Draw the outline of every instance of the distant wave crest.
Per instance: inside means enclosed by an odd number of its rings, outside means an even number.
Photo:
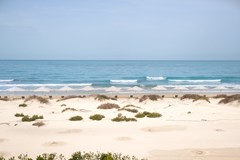
[[[0,82],[11,82],[15,80],[13,79],[3,79],[1,80],[0,78]]]
[[[139,81],[137,80],[110,80],[111,83],[123,84],[136,83]]]
[[[217,79],[207,80],[199,80],[201,79],[197,80],[182,80],[172,79],[167,80],[170,82],[179,83],[220,83],[221,81],[221,79]]]
[[[161,77],[163,76],[157,77],[147,76],[146,79],[150,81],[152,81],[165,80],[167,78],[165,77]]]
[[[52,87],[59,86],[90,86],[93,84],[91,83],[80,83],[76,84],[4,84],[0,85],[0,86],[13,87],[32,87],[30,86],[34,87],[37,86],[35,87],[48,86]]]

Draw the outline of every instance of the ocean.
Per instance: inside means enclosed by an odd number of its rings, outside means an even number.
[[[145,92],[149,93],[156,92],[219,92],[240,92],[240,61],[157,61],[148,60],[143,61],[105,60],[96,61],[92,60],[87,61],[81,60],[0,60],[0,95],[13,94],[59,94],[65,93],[69,94],[94,93],[109,93],[116,92],[120,93],[141,92]]]

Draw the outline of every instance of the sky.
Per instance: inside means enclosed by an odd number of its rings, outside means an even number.
[[[240,60],[240,0],[0,0],[0,59],[32,59],[43,60],[47,59],[62,60]]]

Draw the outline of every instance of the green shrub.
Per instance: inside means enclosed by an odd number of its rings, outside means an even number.
[[[146,115],[148,118],[157,118],[163,116],[159,113],[155,112],[151,113],[150,113]]]
[[[22,113],[17,113],[16,112],[15,117],[24,117],[24,114]]]
[[[157,118],[163,116],[159,113],[155,112],[150,113],[152,112],[148,112],[144,111],[143,113],[138,113],[134,116],[137,118],[142,118],[146,117],[151,118]]]
[[[71,111],[77,111],[77,109],[73,108],[66,108],[62,110],[62,112]]]
[[[83,118],[80,116],[74,116],[68,119],[71,121],[81,121]]]
[[[138,113],[134,116],[137,118],[144,118],[146,115],[143,113]]]
[[[103,153],[100,158],[100,160],[113,160],[112,154],[110,153]]]
[[[34,121],[38,119],[43,119],[43,116],[34,115],[31,117],[27,115],[25,115],[22,117],[22,121],[25,122],[29,122]]]
[[[98,121],[103,119],[104,117],[105,119],[105,116],[100,114],[95,114],[89,117],[89,118],[93,120],[97,120]]]
[[[134,118],[127,118],[126,116],[122,116],[122,114],[117,114],[119,115],[111,120],[115,122],[119,122],[126,121],[126,122],[133,121],[138,121]]]
[[[120,108],[119,105],[111,103],[107,103],[103,104],[97,107],[97,109],[116,109]]]
[[[96,152],[97,153],[91,152],[76,152],[71,155],[71,156],[68,160],[134,160],[141,160],[133,156],[123,155],[120,153],[109,153],[111,152],[106,153]],[[63,154],[57,155],[56,153],[52,153],[48,154],[49,153],[44,153],[40,155],[39,155],[34,159],[39,160],[67,160],[67,159],[62,155]],[[12,157],[8,160],[17,160],[15,159],[22,160],[34,160],[31,158],[27,156],[29,155],[25,154],[22,154],[17,157],[18,158]],[[0,155],[0,160],[5,160],[5,158],[1,156]],[[143,160],[147,160],[145,159],[140,159]]]
[[[24,104],[19,104],[19,107],[27,107],[27,104],[23,103]]]

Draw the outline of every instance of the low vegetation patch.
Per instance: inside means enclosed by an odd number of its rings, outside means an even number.
[[[151,118],[158,118],[162,116],[160,113],[154,112],[150,113],[152,112],[148,112],[144,111],[146,112],[138,113],[134,116],[137,118],[142,118],[146,117]]]
[[[27,104],[23,103],[24,104],[19,104],[19,107],[27,107]]]
[[[29,96],[29,97],[25,99],[24,103],[25,103],[32,100],[36,100],[43,104],[48,104],[49,102],[50,101],[46,98],[40,97],[41,96],[32,95],[34,96]]]
[[[99,121],[103,119],[104,117],[105,119],[105,116],[100,114],[95,114],[89,117],[90,119]]]
[[[36,122],[31,125],[35,126],[40,127],[45,125],[45,123],[41,121],[37,122]]]
[[[181,100],[186,99],[192,99],[193,101],[194,102],[200,100],[204,100],[210,103],[210,101],[208,97],[195,94],[186,94],[182,96],[181,99]]]
[[[109,96],[103,95],[97,95],[95,98],[95,100],[101,101],[108,100],[117,100],[117,98],[107,97]]]
[[[127,105],[123,107],[117,110],[120,111],[126,111],[134,113],[137,113],[139,111],[135,108],[140,108],[140,107],[132,105]]]
[[[73,108],[66,108],[62,110],[62,113],[68,111],[77,111],[77,109]]]
[[[118,111],[126,111],[134,113],[137,113],[139,111],[137,109],[125,108],[120,108],[122,109],[118,109]]]
[[[34,121],[38,119],[43,119],[43,118],[42,114],[41,116],[37,115],[34,115],[31,117],[27,115],[25,115],[22,117],[22,121],[25,122],[29,122]]]
[[[225,98],[229,97],[225,94],[220,94],[222,95],[217,95],[212,98],[214,98],[218,99],[219,97],[219,99],[221,98]]]
[[[80,121],[84,119],[80,116],[74,116],[68,119],[71,121]]]
[[[61,107],[65,107],[67,105],[65,104],[61,104]]]
[[[139,102],[142,102],[147,100],[148,99],[153,101],[157,101],[157,100],[162,98],[158,95],[143,95],[139,100]]]
[[[22,154],[16,157],[10,157],[8,160],[35,160],[33,159],[40,160],[146,160],[144,159],[138,159],[137,157],[133,156],[123,155],[120,153],[113,153],[109,152],[105,153],[99,152],[74,152],[69,159],[65,158],[65,156],[61,154],[51,153],[50,154],[46,153],[39,155],[36,158],[32,158],[30,157],[26,154]],[[2,156],[0,156],[0,160],[7,160]]]
[[[112,121],[116,122],[120,122],[127,121],[125,122],[134,121],[138,121],[134,118],[126,118],[128,117],[121,115],[123,114],[118,114],[118,116],[112,119]]]
[[[240,94],[237,94],[233,95],[227,96],[218,102],[220,103],[218,104],[223,104],[221,103],[226,104],[236,101],[240,102]]]
[[[119,109],[120,108],[119,105],[112,103],[103,103],[105,104],[101,104],[101,105],[96,108],[98,109]]]
[[[146,115],[148,118],[157,118],[163,116],[161,114],[156,112],[153,112]]]
[[[78,98],[85,98],[87,96],[81,96],[69,95],[71,96],[62,97],[62,98],[57,100],[57,102],[71,99]]]
[[[22,113],[17,113],[16,112],[15,117],[24,117],[24,114]]]
[[[1,101],[9,101],[10,99],[6,97],[2,98],[0,98]]]

